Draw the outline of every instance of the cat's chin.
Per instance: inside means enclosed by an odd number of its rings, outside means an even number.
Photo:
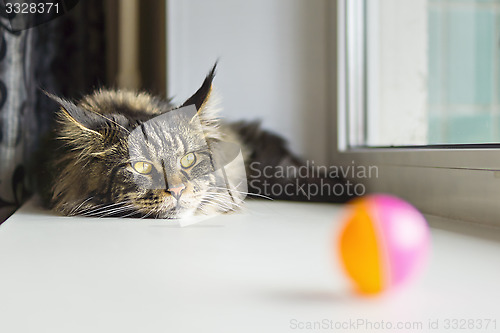
[[[175,208],[177,209],[173,209],[162,211],[157,214],[157,218],[164,219],[179,219],[188,218],[193,216],[195,211],[194,209],[182,208]]]

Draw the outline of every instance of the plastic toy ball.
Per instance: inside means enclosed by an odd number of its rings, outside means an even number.
[[[429,248],[429,230],[426,220],[418,210],[408,203],[396,197],[387,195],[370,195],[353,201],[349,204],[346,221],[340,236],[339,249],[341,260],[347,273],[361,293],[368,294],[378,293],[398,285],[405,281],[420,269],[427,256]]]

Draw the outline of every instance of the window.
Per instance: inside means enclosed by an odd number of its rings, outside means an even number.
[[[339,133],[335,139],[334,162],[376,165],[380,168],[379,178],[364,180],[372,191],[393,193],[409,200],[426,213],[489,224],[500,224],[497,219],[500,215],[500,113],[499,61],[500,0],[421,0],[409,1],[387,0],[346,0],[338,2],[332,13],[337,19],[331,30],[336,36],[336,73],[337,109],[334,121]]]

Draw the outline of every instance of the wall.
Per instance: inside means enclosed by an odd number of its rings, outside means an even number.
[[[327,0],[306,1],[302,0],[168,0],[167,5],[167,55],[168,59],[167,74],[167,95],[175,97],[175,101],[181,102],[197,89],[214,62],[220,59],[215,85],[222,98],[223,116],[230,119],[262,119],[264,126],[284,136],[289,140],[294,151],[319,163],[326,163],[328,139],[328,114],[327,67],[335,65],[327,61]]]

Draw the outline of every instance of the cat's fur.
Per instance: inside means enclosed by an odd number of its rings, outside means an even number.
[[[256,178],[255,169],[248,169],[249,164],[256,161],[261,167],[267,165],[300,166],[304,163],[289,152],[283,139],[271,133],[262,131],[258,123],[241,123],[225,124],[219,120],[212,92],[212,83],[215,72],[215,65],[197,92],[178,108],[168,102],[144,93],[116,90],[99,90],[75,103],[49,94],[62,107],[57,114],[57,124],[47,160],[43,167],[42,192],[46,204],[54,210],[66,215],[109,216],[147,216],[161,218],[176,218],[196,213],[207,214],[238,209],[246,193],[228,190],[227,184],[240,182],[245,177],[244,170],[236,167],[222,170],[215,169],[212,153],[217,150],[221,143],[231,143],[241,147],[241,154],[246,163],[248,179]],[[149,174],[140,174],[134,168],[136,161],[147,161],[141,167],[153,165]],[[344,202],[349,197],[320,196],[311,199],[317,201]],[[186,168],[178,166],[179,160],[188,155],[190,161],[196,160],[192,167]],[[278,196],[279,199],[312,200],[299,192],[296,196]],[[194,104],[196,115],[175,111]],[[275,179],[271,181],[285,185],[294,181],[290,179]],[[319,179],[301,179],[299,183],[308,184]],[[343,182],[343,179],[327,179],[333,183]],[[260,192],[255,188],[249,188],[249,192]],[[143,141],[133,140],[134,135]]]

